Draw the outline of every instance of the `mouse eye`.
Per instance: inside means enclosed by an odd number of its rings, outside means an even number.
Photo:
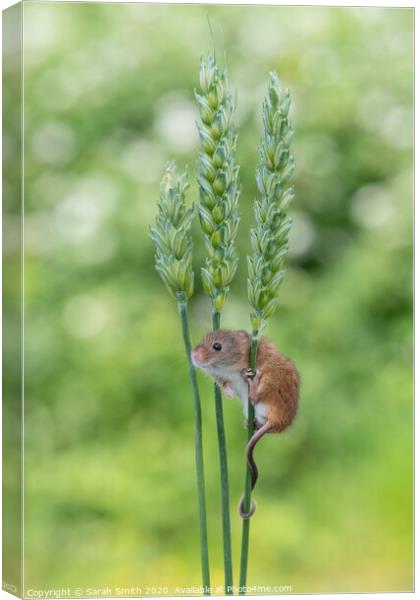
[[[222,345],[219,343],[217,342],[213,344],[212,348],[216,351],[220,351],[222,349]]]

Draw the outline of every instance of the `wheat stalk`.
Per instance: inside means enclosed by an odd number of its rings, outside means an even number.
[[[198,502],[203,589],[206,595],[210,595],[210,577],[207,530],[202,431],[201,405],[196,374],[191,358],[191,342],[188,323],[187,306],[188,299],[192,296],[194,288],[194,276],[192,268],[192,250],[191,225],[194,214],[194,206],[187,207],[185,198],[185,194],[188,187],[188,176],[186,172],[178,176],[175,163],[171,161],[168,165],[162,180],[155,227],[150,229],[150,234],[156,250],[155,259],[155,266],[170,293],[177,301],[183,340],[188,363],[189,374],[193,393],[193,404],[195,424],[195,453],[197,492]]]
[[[238,209],[238,179],[239,167],[235,165],[236,136],[233,125],[234,104],[228,81],[226,68],[221,71],[212,55],[201,61],[199,89],[195,93],[200,116],[198,127],[200,142],[198,183],[199,191],[199,201],[198,212],[207,252],[205,264],[201,271],[204,292],[210,297],[212,305],[212,329],[220,329],[220,313],[229,292],[229,287],[237,269],[238,259],[234,244],[239,222]],[[221,487],[223,540],[225,579],[225,593],[231,594],[233,585],[229,495],[228,466],[222,401],[220,388],[215,384],[215,404],[219,451]]]

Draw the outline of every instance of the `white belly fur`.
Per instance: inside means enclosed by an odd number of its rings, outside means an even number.
[[[243,412],[246,420],[248,416],[248,384],[243,378],[241,374],[236,371],[232,371],[223,369],[223,372],[219,371],[219,375],[224,379],[229,382],[236,396],[241,400],[243,407]],[[259,402],[255,406],[254,410],[256,422],[260,425],[264,425],[267,421],[267,410],[265,405]]]
[[[256,420],[259,425],[264,425],[267,421],[268,418],[267,413],[267,409],[266,405],[260,402],[259,402],[254,406],[254,410],[255,418]]]
[[[235,373],[230,375],[229,381],[233,390],[235,394],[241,401],[243,405],[243,410],[245,418],[247,418],[248,412],[248,385],[240,374]]]

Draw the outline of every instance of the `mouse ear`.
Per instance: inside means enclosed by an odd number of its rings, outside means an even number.
[[[250,338],[250,334],[245,330],[239,330],[238,333],[242,335],[244,338],[248,339]]]

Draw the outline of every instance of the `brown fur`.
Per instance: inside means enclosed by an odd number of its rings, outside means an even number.
[[[300,384],[300,378],[297,370],[292,361],[285,356],[266,338],[262,337],[259,342],[256,365],[261,374],[257,389],[256,403],[261,402],[269,407],[268,414],[268,420],[270,424],[270,433],[279,433],[289,426],[296,415]]]

